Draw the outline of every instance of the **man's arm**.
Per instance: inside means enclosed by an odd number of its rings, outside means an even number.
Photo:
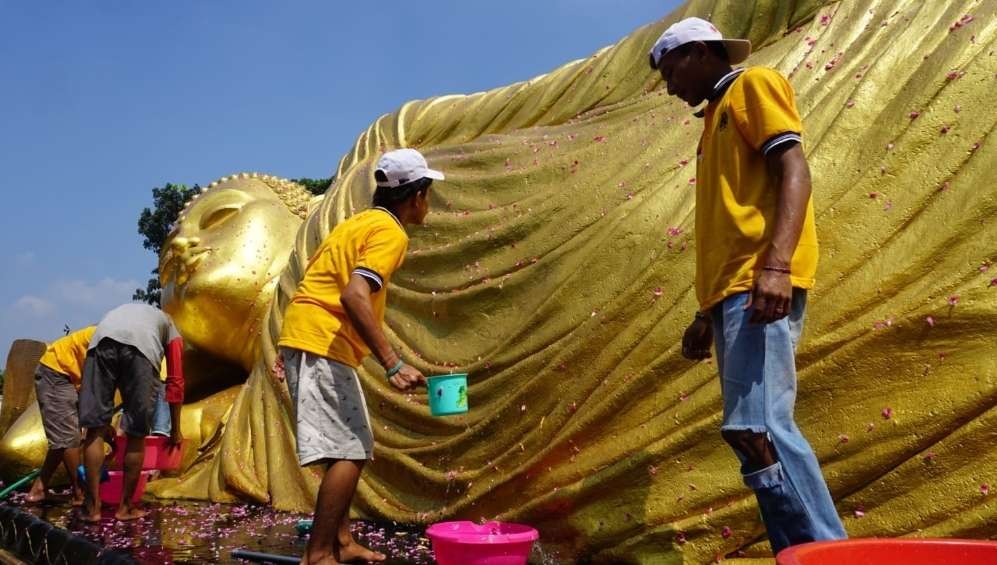
[[[402,360],[390,345],[374,315],[371,299],[371,283],[363,276],[353,273],[341,297],[341,304],[360,335],[380,363],[386,370],[394,367]],[[404,390],[425,382],[425,377],[416,369],[404,363],[402,368],[388,380],[397,388]]]
[[[165,399],[170,406],[171,418],[171,428],[170,443],[177,446],[182,442],[181,425],[181,409],[184,397],[185,385],[182,360],[183,342],[182,338],[177,337],[169,342],[166,349],[167,373]]]
[[[791,310],[792,291],[789,270],[802,230],[812,189],[810,171],[800,143],[786,143],[775,147],[766,154],[767,167],[777,190],[777,206],[770,246],[762,260],[761,270],[756,279],[750,304],[755,308],[750,321],[756,323],[769,323],[787,316]]]

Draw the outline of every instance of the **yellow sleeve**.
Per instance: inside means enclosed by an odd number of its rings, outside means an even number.
[[[376,226],[368,234],[361,248],[357,264],[353,272],[362,276],[375,283],[375,292],[383,287],[397,269],[402,265],[408,244],[408,238],[395,225],[389,226]]]
[[[733,118],[740,132],[753,148],[767,154],[773,147],[792,142],[801,143],[802,123],[796,107],[794,91],[786,79],[773,69],[755,68],[746,71],[737,86],[738,94],[732,102]]]

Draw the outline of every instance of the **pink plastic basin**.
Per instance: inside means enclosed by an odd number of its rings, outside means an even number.
[[[142,470],[161,470],[168,471],[178,469],[181,462],[183,442],[180,446],[172,447],[168,445],[168,438],[164,436],[146,436],[144,440],[145,450]],[[116,435],[115,468],[122,468],[127,439],[126,435]]]
[[[99,493],[102,502],[108,504],[116,504],[120,503],[122,497],[123,481],[123,471],[113,471],[108,471],[109,477],[107,481],[101,483]],[[148,478],[151,472],[146,471],[142,471],[136,486],[132,501],[136,503],[139,502],[144,493]]]
[[[479,524],[469,521],[456,521],[433,524],[427,528],[427,534],[431,541],[438,565],[522,565],[526,563],[534,542],[540,537],[536,529],[526,525],[493,521]]]
[[[839,564],[858,565],[935,565],[939,564],[978,565],[997,563],[997,542],[989,541],[952,539],[872,539],[813,542],[791,547],[780,552],[777,557],[777,565],[835,565]]]

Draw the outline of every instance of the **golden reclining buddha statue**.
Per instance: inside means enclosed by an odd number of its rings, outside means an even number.
[[[997,477],[992,431],[997,424],[997,348],[992,331],[997,314],[997,188],[990,177],[995,159],[990,93],[996,73],[997,0],[910,3],[903,0],[692,0],[667,18],[639,29],[611,47],[534,79],[481,93],[413,101],[373,122],[339,163],[335,182],[322,198],[310,202],[298,187],[265,175],[235,175],[211,187],[187,208],[163,258],[164,305],[193,346],[247,371],[244,384],[212,387],[210,362],[191,378],[204,391],[185,413],[184,430],[201,448],[185,456],[185,473],[149,484],[155,496],[266,502],[282,509],[311,510],[320,475],[297,464],[288,392],[272,371],[283,314],[312,252],[338,222],[370,205],[373,163],[384,149],[415,146],[448,178],[434,187],[428,225],[413,229],[409,258],[393,279],[386,323],[391,342],[426,375],[457,370],[470,372],[468,415],[431,418],[424,395],[396,393],[374,363],[360,368],[378,439],[374,459],[362,477],[353,509],[359,515],[419,524],[455,517],[518,520],[539,527],[544,545],[563,558],[711,561],[720,554],[767,555],[753,494],[741,484],[735,457],[720,436],[721,399],[715,366],[683,360],[679,340],[695,309],[692,243],[696,144],[701,126],[688,107],[668,96],[646,62],[648,48],[668,24],[690,14],[709,18],[729,36],[749,37],[757,48],[748,64],[774,67],[790,78],[803,117],[822,255],[799,356],[798,422],[819,456],[830,489],[851,536],[997,536],[997,506],[988,494]]]

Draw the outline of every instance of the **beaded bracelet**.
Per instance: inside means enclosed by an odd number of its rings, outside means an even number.
[[[390,378],[399,372],[404,365],[404,363],[400,358],[398,362],[394,367],[387,370],[386,374],[386,378]]]

